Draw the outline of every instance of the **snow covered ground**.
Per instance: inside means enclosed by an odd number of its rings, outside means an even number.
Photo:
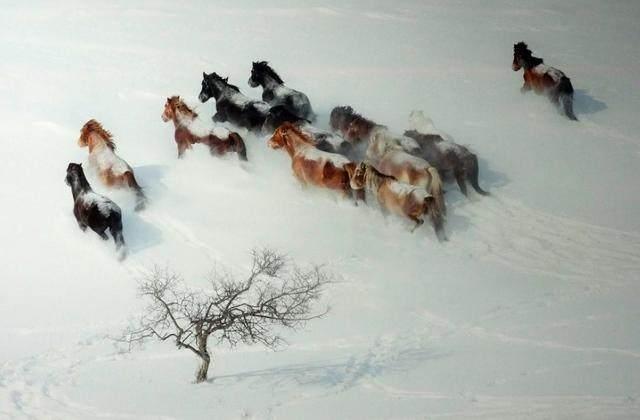
[[[0,197],[0,418],[115,419],[171,418],[262,419],[495,418],[637,418],[640,412],[640,216],[640,135],[639,1],[403,1],[248,1],[136,2],[3,2],[0,14],[0,106],[3,134]],[[449,243],[439,244],[427,226],[411,234],[405,221],[381,215],[374,207],[357,207],[326,192],[301,188],[292,177],[287,155],[266,148],[264,139],[247,135],[249,163],[241,166],[234,157],[215,159],[198,147],[178,162],[172,127],[160,120],[165,97],[178,93],[195,104],[203,71],[220,73],[255,98],[261,92],[246,85],[252,60],[268,59],[289,85],[308,94],[324,128],[333,105],[349,104],[371,118],[402,132],[411,109],[423,109],[441,129],[475,150],[481,158],[480,184],[494,195],[466,200],[453,185],[447,189]],[[152,343],[127,354],[108,337],[118,335],[144,303],[136,297],[136,279],[156,264],[173,268],[191,284],[200,284],[213,265],[222,263],[239,275],[246,273],[250,248],[275,246],[301,263],[324,263],[340,279],[324,293],[332,312],[287,338],[290,344],[276,353],[257,347],[215,348],[210,382],[193,386],[194,356],[169,344]],[[119,153],[133,166],[151,201],[147,211],[133,213],[133,197],[125,191],[106,191],[94,178],[93,187],[121,204],[130,256],[120,265],[112,245],[76,228],[69,188],[62,182],[68,161],[85,162],[87,151],[76,146],[79,129],[88,118],[96,118],[114,133]],[[576,90],[575,108],[579,124],[561,117],[544,98],[519,94],[523,75],[511,71],[512,44],[526,40],[535,54],[569,74]],[[197,107],[204,120],[213,114],[212,102]]]

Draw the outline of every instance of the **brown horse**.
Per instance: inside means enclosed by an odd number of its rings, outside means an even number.
[[[443,228],[443,217],[439,210],[434,197],[421,188],[397,181],[392,177],[383,174],[378,171],[369,163],[361,162],[351,176],[350,187],[356,190],[365,188],[370,191],[376,196],[381,207],[391,212],[408,218],[416,223],[411,232],[424,223],[423,215],[428,216],[439,240],[446,240]]]
[[[378,130],[373,135],[369,143],[367,151],[367,157],[379,172],[393,177],[399,181],[409,184],[425,188],[434,198],[439,211],[445,216],[446,210],[441,178],[437,169],[424,159],[413,155],[405,151],[398,141],[385,130]]]
[[[111,133],[105,129],[98,121],[92,119],[85,123],[80,132],[78,143],[79,147],[88,147],[89,151],[89,163],[91,167],[97,171],[101,180],[106,186],[113,187],[120,187],[124,186],[133,189],[136,195],[136,203],[135,210],[138,211],[145,207],[147,200],[141,188],[135,178],[133,170],[128,163],[118,156],[115,152],[116,147]]]
[[[304,184],[309,184],[340,191],[346,196],[351,195],[350,180],[350,174],[355,170],[356,164],[341,155],[318,150],[311,139],[300,131],[294,124],[286,122],[276,129],[268,144],[273,149],[285,149],[291,158],[293,172],[297,179]]]
[[[332,130],[340,132],[342,136],[348,141],[355,143],[362,141],[368,140],[371,134],[374,129],[386,129],[386,127],[370,120],[355,112],[351,106],[337,106],[331,111],[330,118],[330,125]]]
[[[520,42],[514,45],[514,53],[512,65],[513,71],[518,71],[524,67],[524,84],[521,88],[522,93],[532,90],[538,94],[546,94],[554,104],[562,109],[567,117],[572,120],[577,120],[573,110],[573,96],[574,90],[570,80],[563,72],[553,67],[544,64],[543,59],[533,56],[532,52],[524,42]]]
[[[212,131],[200,128],[195,124],[198,114],[188,107],[179,96],[173,96],[168,98],[165,104],[163,113],[161,117],[164,122],[173,121],[175,129],[174,136],[178,149],[178,158],[182,157],[186,149],[191,148],[193,144],[200,143],[208,146],[212,155],[223,155],[231,151],[236,152],[241,160],[247,160],[246,149],[244,141],[238,133],[229,131],[221,127],[217,127]]]

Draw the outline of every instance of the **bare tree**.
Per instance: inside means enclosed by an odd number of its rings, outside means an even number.
[[[210,290],[198,290],[187,288],[179,276],[166,269],[155,268],[139,285],[139,294],[151,300],[139,322],[126,330],[121,340],[131,345],[153,337],[162,341],[173,340],[179,349],[188,349],[200,358],[201,364],[196,373],[196,383],[206,381],[211,359],[208,344],[210,338],[233,346],[240,342],[248,344],[260,343],[272,349],[285,340],[274,330],[279,326],[294,329],[309,320],[323,316],[328,311],[313,312],[312,304],[319,299],[323,286],[330,280],[318,265],[309,270],[303,270],[292,264],[282,255],[268,249],[252,252],[252,269],[244,280],[236,280],[226,272],[214,271],[210,279]]]

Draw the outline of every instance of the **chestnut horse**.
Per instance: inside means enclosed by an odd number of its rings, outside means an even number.
[[[476,192],[482,195],[490,195],[480,187],[478,183],[479,169],[477,156],[466,147],[444,138],[435,129],[430,119],[426,117],[422,111],[412,111],[409,118],[409,123],[411,130],[406,131],[404,135],[415,140],[420,147],[419,153],[411,153],[424,159],[436,167],[443,177],[451,176],[455,178],[462,193],[467,196],[466,180],[470,183]]]
[[[428,216],[439,240],[446,240],[443,228],[443,218],[433,196],[427,193],[424,189],[408,184],[397,181],[393,177],[385,175],[376,170],[370,163],[362,162],[357,166],[350,179],[350,187],[357,190],[366,188],[376,196],[381,207],[391,212],[408,218],[416,223],[411,232],[424,223],[423,215]]]
[[[276,129],[268,144],[273,149],[285,149],[291,158],[294,175],[303,184],[309,184],[340,191],[343,195],[348,196],[352,193],[350,186],[350,174],[355,170],[356,164],[352,162],[343,156],[318,150],[311,139],[300,131],[294,124],[287,122]]]
[[[142,189],[136,181],[133,170],[128,163],[118,156],[115,152],[116,147],[110,132],[105,129],[97,120],[91,119],[85,123],[80,132],[78,143],[79,147],[88,147],[89,153],[89,163],[92,168],[96,170],[102,182],[107,186],[112,187],[114,186],[118,187],[125,186],[133,190],[136,195],[136,211],[143,209],[147,201]]]
[[[65,182],[71,187],[74,204],[73,212],[79,227],[84,231],[89,227],[103,239],[108,241],[108,237],[105,232],[109,230],[114,240],[119,255],[119,259],[123,259],[126,255],[126,251],[124,239],[122,232],[123,228],[122,224],[121,209],[112,201],[108,198],[94,192],[86,178],[83,170],[81,164],[73,163],[69,163]]]
[[[231,132],[224,128],[217,127],[212,131],[199,129],[194,123],[198,116],[193,110],[189,108],[179,96],[173,96],[168,98],[165,104],[163,113],[161,117],[164,122],[173,121],[175,129],[174,136],[178,150],[178,157],[181,158],[186,150],[191,148],[193,144],[200,143],[208,146],[212,155],[223,155],[231,151],[236,152],[241,160],[247,160],[245,143],[239,134],[235,132]],[[204,131],[199,133],[196,131]]]
[[[523,41],[514,45],[514,53],[512,67],[513,71],[518,71],[524,67],[524,84],[521,88],[522,93],[532,90],[538,94],[546,94],[554,104],[562,109],[567,117],[572,120],[578,121],[573,111],[573,96],[574,90],[570,80],[562,71],[544,64],[543,59],[533,56],[527,45]]]
[[[394,137],[390,135],[387,130],[376,130],[373,134],[367,149],[367,157],[378,171],[386,175],[391,176],[399,181],[413,185],[422,187],[434,197],[437,206],[440,212],[445,216],[446,210],[441,178],[437,169],[428,162],[421,158],[408,153]]]

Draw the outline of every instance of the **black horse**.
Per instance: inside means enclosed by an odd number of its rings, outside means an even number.
[[[223,78],[214,72],[210,74],[203,73],[202,88],[198,98],[204,103],[212,97],[216,100],[216,114],[212,117],[214,122],[228,122],[253,131],[260,131],[271,132],[284,122],[290,122],[298,120],[298,116],[292,113],[282,105],[271,107],[267,102],[254,100],[242,94],[237,86],[228,83],[228,78]],[[269,123],[265,124],[269,117]]]
[[[251,75],[248,81],[249,86],[254,87],[262,86],[263,90],[262,99],[272,106],[282,105],[293,114],[297,115],[311,122],[315,121],[316,117],[313,111],[308,97],[303,93],[285,86],[283,81],[277,73],[270,67],[266,61],[252,62]]]
[[[544,64],[543,59],[533,56],[526,43],[520,42],[514,45],[514,52],[512,66],[512,71],[519,71],[522,67],[524,70],[524,83],[521,89],[522,94],[531,90],[539,94],[544,94],[548,96],[552,102],[562,110],[569,119],[578,121],[573,111],[573,96],[574,90],[570,80],[563,72],[553,67]]]
[[[108,241],[108,237],[106,233],[107,228],[113,237],[120,260],[126,256],[126,249],[122,230],[123,230],[121,214],[121,209],[112,201],[108,198],[94,192],[86,178],[81,164],[73,163],[69,163],[66,176],[65,181],[71,188],[74,201],[74,207],[73,211],[79,226],[84,232],[88,226],[103,239]]]

